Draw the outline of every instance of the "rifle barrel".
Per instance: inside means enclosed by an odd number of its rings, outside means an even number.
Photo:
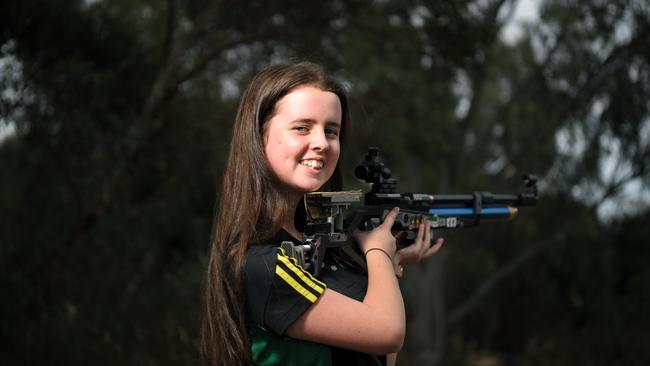
[[[515,194],[494,194],[487,192],[476,192],[481,198],[482,204],[496,204],[516,206],[526,206],[535,205],[537,199],[536,195],[527,193]],[[476,200],[476,196],[472,194],[452,194],[448,195],[432,195],[433,199],[431,204],[435,206],[440,205],[462,205],[470,207],[473,206]]]

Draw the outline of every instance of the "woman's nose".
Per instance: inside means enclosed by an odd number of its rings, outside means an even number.
[[[314,131],[312,135],[311,145],[312,149],[324,150],[325,149],[329,146],[329,142],[326,135],[324,131],[323,131],[317,130],[319,131]]]

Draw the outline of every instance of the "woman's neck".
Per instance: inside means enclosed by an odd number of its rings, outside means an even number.
[[[293,209],[288,213],[286,217],[283,219],[281,227],[286,231],[293,237],[298,240],[302,240],[302,233],[296,228],[295,223],[295,209],[303,196],[294,197],[291,201]]]
[[[302,240],[302,233],[298,231],[295,227],[295,225],[287,226],[289,225],[283,225],[282,228],[286,231],[294,238],[298,240]]]

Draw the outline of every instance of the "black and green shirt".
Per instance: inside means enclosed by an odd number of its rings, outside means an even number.
[[[367,278],[364,274],[351,270],[331,256],[326,255],[324,267],[317,279],[300,266],[294,258],[288,256],[279,246],[282,241],[298,242],[282,229],[275,238],[266,242],[251,245],[246,254],[245,276],[246,310],[249,334],[252,341],[252,352],[253,360],[256,365],[337,365],[341,364],[364,365],[385,365],[385,357],[377,357],[331,346],[299,340],[284,335],[288,327],[304,313],[322,294],[326,287],[358,300],[362,301],[367,289]]]

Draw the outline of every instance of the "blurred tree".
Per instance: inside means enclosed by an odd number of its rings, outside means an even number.
[[[647,193],[649,157],[650,46],[647,36],[650,7],[642,1],[546,1],[541,4],[540,23],[528,27],[518,42],[505,43],[501,35],[518,2],[514,0],[462,1],[336,1],[306,4],[295,1],[250,1],[241,3],[201,0],[69,1],[62,4],[33,0],[3,2],[0,6],[0,127],[14,130],[0,142],[0,252],[2,303],[0,362],[4,364],[58,363],[195,364],[201,289],[216,187],[225,156],[238,96],[251,75],[268,64],[293,58],[317,60],[338,73],[350,86],[355,125],[354,138],[343,166],[350,172],[368,145],[378,145],[403,190],[447,193],[473,190],[508,191],[520,189],[516,177],[529,172],[540,173],[545,196],[538,208],[526,211],[521,221],[450,233],[445,251],[427,263],[408,269],[405,287],[410,331],[400,364],[594,364],[603,363],[646,364],[650,357],[641,344],[648,317],[647,272],[642,265],[648,206],[640,204],[608,225],[602,218],[604,203],[619,201],[634,183]]]

